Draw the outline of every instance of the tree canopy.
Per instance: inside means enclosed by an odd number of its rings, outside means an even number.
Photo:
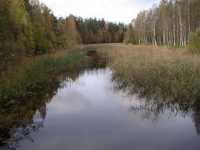
[[[48,7],[41,3],[37,0],[1,0],[0,3],[0,56],[1,64],[8,62],[9,60],[18,56],[34,54],[39,54],[46,53],[52,49],[59,49],[82,43],[84,44],[95,43],[120,42],[124,41],[123,40],[123,36],[125,31],[125,25],[121,24],[110,23],[103,20],[91,19],[84,19],[71,15],[65,18],[57,18]]]
[[[189,37],[191,32],[195,32],[200,26],[200,0],[161,0],[159,6],[154,7],[148,10],[140,12],[137,17],[132,23],[129,29],[125,39],[129,39],[133,43],[142,44],[165,45],[171,46],[182,47],[186,46],[190,41]]]

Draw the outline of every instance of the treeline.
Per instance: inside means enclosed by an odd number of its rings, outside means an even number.
[[[160,5],[149,10],[140,12],[137,17],[133,21],[129,27],[127,34],[126,32],[125,42],[130,42],[136,44],[142,44],[165,45],[182,47],[187,45],[190,39],[190,33],[196,31],[200,26],[200,0],[161,0]]]
[[[125,25],[121,23],[117,24],[108,22],[106,22],[102,19],[103,20],[91,19],[92,18],[88,19],[76,18],[77,26],[79,32],[81,36],[82,41],[84,44],[95,43],[116,43],[122,42],[124,38],[124,34],[126,31],[126,27]]]
[[[123,42],[123,35],[126,27],[122,24],[115,24],[106,22],[102,20],[93,19],[89,19],[83,20],[82,18],[78,18],[71,15],[66,18],[57,18],[48,7],[38,1],[40,0],[1,0],[0,3],[0,66],[5,63],[18,56],[27,55],[46,53],[50,50],[55,49],[59,49],[82,43],[93,43],[116,42]]]

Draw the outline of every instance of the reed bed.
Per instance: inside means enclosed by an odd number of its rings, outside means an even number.
[[[119,87],[129,87],[130,90],[135,92],[142,96],[150,98],[163,98],[167,101],[168,100],[175,100],[179,103],[183,103],[189,100],[192,102],[196,102],[196,100],[200,99],[200,60],[199,56],[190,54],[187,50],[183,49],[170,49],[163,47],[157,48],[150,46],[136,46],[128,45],[117,44],[113,45],[109,45],[103,48],[99,48],[99,52],[103,55],[106,55],[107,57],[109,67],[113,70],[113,79],[120,81]]]

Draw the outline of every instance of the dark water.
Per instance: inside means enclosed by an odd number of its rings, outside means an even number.
[[[32,109],[33,117],[21,127],[15,128],[11,133],[11,138],[6,145],[0,149],[8,149],[31,150],[200,150],[200,137],[198,133],[200,133],[200,112],[196,107],[195,109],[191,108],[186,111],[182,111],[178,106],[172,105],[165,106],[160,103],[157,105],[151,103],[147,103],[145,99],[139,98],[135,94],[131,94],[126,91],[115,88],[117,83],[112,80],[112,72],[108,69],[101,69],[97,70],[92,70],[83,72],[73,81],[67,78],[49,100],[36,106],[37,109]]]

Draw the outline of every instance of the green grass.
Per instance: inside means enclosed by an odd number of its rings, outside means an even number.
[[[71,71],[76,68],[76,67],[83,59],[85,55],[83,52],[78,51],[76,52],[72,52],[59,57],[46,56],[35,59],[26,65],[21,67],[16,71],[10,72],[5,75],[0,80],[0,102],[7,100],[9,100],[5,102],[10,102],[14,101],[23,97],[32,96],[37,93],[36,91],[42,90],[44,88],[53,80],[63,73],[66,73]]]

